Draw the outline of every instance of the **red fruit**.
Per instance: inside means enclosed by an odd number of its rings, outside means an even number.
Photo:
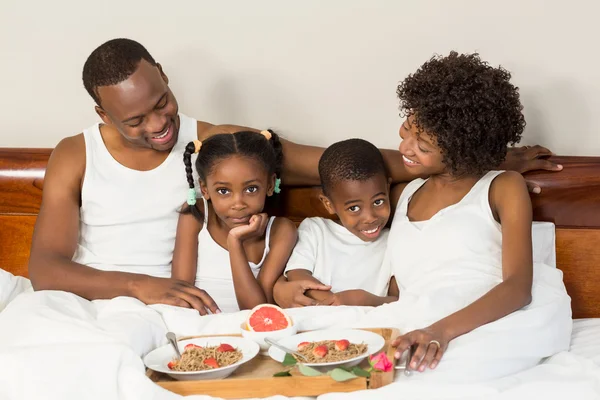
[[[306,349],[310,344],[310,342],[300,342],[297,347],[298,351],[302,351]]]
[[[230,352],[235,351],[235,348],[228,344],[221,344],[217,349],[217,351],[222,352]]]
[[[192,344],[188,344],[184,347],[184,351],[189,349],[196,348],[201,348],[203,347],[198,345]]]
[[[216,359],[211,357],[204,360],[204,364],[212,368],[219,368],[219,365]]]
[[[321,345],[316,347],[313,349],[313,355],[318,358],[322,358],[326,356],[328,352],[328,347],[325,345]]]
[[[348,340],[342,339],[344,340],[339,340],[335,342],[335,346],[336,350],[341,351],[345,351],[349,346],[350,342]]]
[[[169,369],[173,370],[174,368],[177,364],[177,362],[175,361],[170,361],[167,365]]]

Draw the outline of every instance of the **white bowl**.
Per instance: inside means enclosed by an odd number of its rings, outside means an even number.
[[[260,347],[260,355],[268,355],[268,350],[270,346],[264,340],[265,338],[269,338],[277,341],[283,338],[289,337],[295,335],[297,332],[297,327],[292,321],[291,325],[284,329],[280,330],[265,332],[256,332],[248,330],[246,322],[242,323],[240,327],[241,333],[244,338],[249,339],[257,343]]]
[[[150,352],[144,358],[144,363],[148,368],[158,372],[164,373],[177,380],[195,380],[222,379],[227,377],[233,373],[239,366],[253,359],[259,353],[259,345],[250,340],[238,337],[223,337],[213,337],[197,338],[179,341],[178,345],[181,353],[187,344],[193,344],[204,347],[211,346],[219,346],[220,344],[227,343],[241,351],[243,355],[242,359],[236,363],[228,366],[209,370],[184,372],[170,370],[167,365],[174,357],[174,350],[170,344],[165,345]]]
[[[292,350],[296,350],[298,345],[302,342],[313,342],[327,340],[340,340],[345,339],[354,344],[366,343],[368,347],[366,352],[361,355],[351,359],[341,361],[325,363],[302,363],[305,365],[322,370],[326,370],[340,367],[349,368],[360,364],[365,358],[378,352],[384,347],[385,341],[383,337],[375,333],[367,331],[347,329],[348,330],[319,330],[306,332],[282,339],[277,341],[279,344]],[[283,362],[285,356],[285,352],[271,345],[268,353],[271,358],[279,362]]]

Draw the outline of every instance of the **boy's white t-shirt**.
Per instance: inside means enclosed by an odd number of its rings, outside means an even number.
[[[364,242],[341,225],[331,220],[316,217],[305,219],[298,228],[298,241],[287,264],[285,274],[292,270],[303,269],[310,271],[314,277],[324,284],[331,285],[334,293],[346,290],[357,289],[362,289],[379,296],[387,295],[389,281],[391,277],[391,269],[388,262],[384,262],[387,244],[388,228],[384,229],[377,240],[373,242]]]

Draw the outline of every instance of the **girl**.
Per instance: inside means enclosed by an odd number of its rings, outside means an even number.
[[[491,170],[505,159],[507,146],[520,140],[525,124],[518,89],[509,82],[511,74],[502,68],[493,68],[481,60],[477,54],[461,55],[453,52],[447,57],[434,57],[400,84],[397,91],[403,112],[407,117],[400,129],[401,143],[399,148],[406,166],[419,176],[430,176],[394,189],[393,197],[399,198],[388,241],[388,253],[394,274],[400,287],[399,309],[413,312],[413,328],[420,327],[396,339],[397,359],[409,348],[415,350],[408,367],[422,372],[427,368],[436,368],[451,340],[521,309],[532,302],[533,263],[532,258],[532,210],[526,182],[519,173]],[[524,311],[526,324],[513,324],[507,332],[499,328],[518,319],[508,319],[488,330],[495,339],[487,338],[486,356],[495,350],[507,352],[501,344],[514,343],[513,350],[523,343],[535,343],[541,353],[537,359],[568,348],[571,324],[569,302],[559,271],[543,265],[537,266],[535,290],[543,290],[536,281],[544,279],[545,293],[552,293],[552,307],[537,307],[533,304]],[[555,338],[550,347],[543,347],[548,338]]]
[[[270,130],[259,133],[246,131],[233,134],[221,134],[211,137],[203,142],[193,141],[187,145],[184,155],[184,160],[189,188],[188,202],[179,219],[173,260],[172,277],[192,283],[206,291],[216,303],[220,311],[231,312],[252,308],[260,303],[273,302],[273,285],[282,273],[296,241],[297,236],[296,229],[292,222],[284,218],[268,217],[263,211],[267,197],[279,192],[282,151],[278,136]],[[197,203],[191,161],[192,153],[198,153],[195,166],[200,179],[202,201]]]

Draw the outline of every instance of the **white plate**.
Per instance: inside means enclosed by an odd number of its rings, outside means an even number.
[[[221,379],[225,378],[234,372],[238,367],[254,358],[259,353],[259,345],[251,340],[238,337],[211,337],[190,339],[177,342],[182,353],[185,346],[191,343],[202,347],[217,346],[224,343],[229,344],[242,352],[243,356],[241,360],[234,364],[228,366],[215,369],[200,371],[182,372],[170,370],[167,365],[174,357],[174,351],[170,344],[158,348],[147,354],[144,358],[144,363],[149,369],[166,374],[177,380],[194,380]]]
[[[357,357],[347,360],[325,363],[304,363],[305,365],[322,369],[328,369],[336,367],[352,367],[359,364],[363,359],[380,351],[385,346],[385,341],[383,337],[372,332],[360,330],[317,330],[303,333],[277,340],[277,343],[292,350],[296,350],[299,343],[304,342],[311,342],[327,340],[340,340],[345,339],[352,343],[357,344],[364,343],[368,345],[367,351],[363,354]],[[279,362],[283,362],[285,356],[285,352],[273,346],[269,347],[269,356]]]

